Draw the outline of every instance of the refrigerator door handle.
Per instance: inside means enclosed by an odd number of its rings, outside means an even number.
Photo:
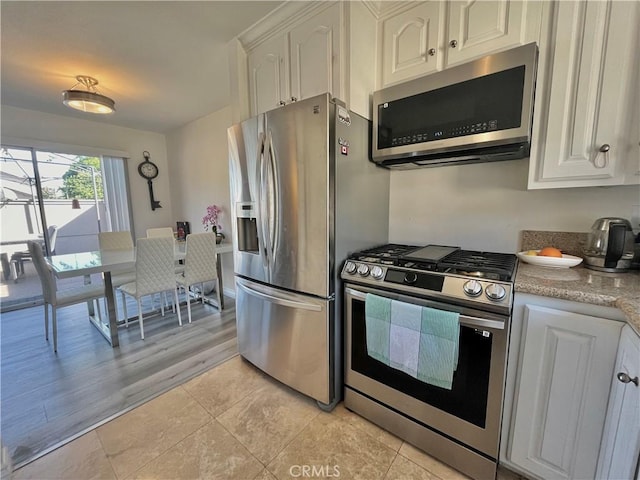
[[[264,160],[266,144],[266,137],[265,133],[261,132],[258,138],[259,146],[259,150],[257,165],[258,193],[257,191],[259,219],[258,225],[259,247],[260,254],[264,268],[268,271],[269,269],[269,264],[267,238],[267,230],[265,225],[267,216],[265,208],[264,191],[265,193],[264,182]]]
[[[251,295],[261,298],[275,304],[284,306],[294,308],[317,312],[322,311],[322,307],[320,305],[311,303],[297,301],[270,294],[256,290],[238,281],[237,285],[242,289]]]
[[[267,182],[269,205],[268,203],[269,221],[269,237],[270,257],[274,259],[279,237],[279,201],[280,197],[279,190],[279,185],[277,171],[277,165],[275,157],[275,151],[273,147],[272,135],[269,133],[266,142],[267,174]]]

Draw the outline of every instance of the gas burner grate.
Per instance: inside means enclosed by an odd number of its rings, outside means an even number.
[[[485,275],[491,277],[496,275],[502,280],[511,281],[515,269],[517,257],[511,254],[463,250],[458,250],[448,255],[439,262],[438,268],[453,270],[464,274],[481,276]]]
[[[396,244],[387,244],[358,252],[358,256],[365,257],[372,257],[396,259],[397,258],[422,247],[418,246]]]

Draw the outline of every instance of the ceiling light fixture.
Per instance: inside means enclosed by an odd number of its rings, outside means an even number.
[[[78,75],[75,80],[79,81],[70,89],[62,92],[64,105],[74,109],[89,113],[108,114],[115,111],[115,102],[110,98],[98,93],[96,87],[98,81],[92,77],[82,75]],[[83,85],[86,89],[76,89],[79,85]]]

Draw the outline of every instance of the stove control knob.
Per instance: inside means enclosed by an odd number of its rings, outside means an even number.
[[[485,293],[487,297],[491,300],[498,301],[503,299],[506,295],[506,291],[504,287],[500,285],[496,284],[491,284],[486,288]]]
[[[414,284],[417,280],[417,274],[412,272],[409,272],[405,274],[404,281],[405,283],[410,285]]]
[[[371,276],[376,279],[378,280],[382,279],[384,273],[383,269],[379,266],[373,266],[371,270]]]
[[[345,272],[348,274],[352,275],[356,273],[357,269],[357,268],[356,264],[350,261],[347,261],[345,265]]]
[[[357,268],[357,273],[362,276],[365,277],[369,275],[370,270],[368,265],[364,264],[360,264]]]
[[[463,286],[463,290],[465,294],[472,297],[476,297],[482,293],[482,285],[476,280],[470,280],[465,282]]]

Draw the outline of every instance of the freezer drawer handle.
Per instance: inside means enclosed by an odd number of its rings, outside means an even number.
[[[276,304],[289,307],[307,310],[312,311],[321,311],[322,307],[319,305],[295,301],[282,298],[270,295],[259,291],[249,287],[241,283],[237,283],[241,288],[250,294],[259,297]]]

